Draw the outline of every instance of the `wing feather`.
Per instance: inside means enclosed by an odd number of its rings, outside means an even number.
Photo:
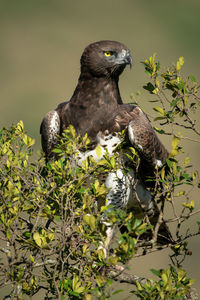
[[[128,136],[129,142],[136,148],[141,156],[146,162],[149,165],[154,167],[156,166],[161,167],[166,161],[168,154],[167,150],[159,139],[157,135],[153,129],[146,115],[142,111],[139,107],[135,106],[127,105],[122,105],[118,110],[118,112],[115,118],[116,127],[120,128],[121,130],[127,126]]]
[[[57,135],[61,134],[60,133],[60,118],[57,112],[58,111],[53,110],[49,112],[48,112],[43,119],[40,127],[40,131],[42,144],[42,148],[45,153],[47,161],[48,160],[54,157],[54,153],[53,155],[52,150],[55,146],[57,141]]]

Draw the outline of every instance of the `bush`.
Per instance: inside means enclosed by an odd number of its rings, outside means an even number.
[[[9,286],[11,299],[23,299],[23,295],[33,296],[43,289],[45,293],[45,299],[90,299],[94,295],[100,299],[108,299],[111,295],[108,288],[114,281],[127,282],[133,287],[132,293],[136,295],[141,299],[192,299],[191,287],[192,281],[182,268],[182,263],[186,255],[190,255],[191,251],[187,247],[189,238],[200,233],[200,222],[193,226],[194,232],[189,232],[185,226],[183,231],[182,226],[194,215],[200,212],[195,209],[195,201],[190,198],[190,192],[200,186],[198,172],[193,169],[189,157],[178,158],[180,153],[184,156],[182,141],[186,139],[192,140],[178,131],[182,128],[186,131],[193,131],[198,137],[200,133],[194,120],[194,115],[200,105],[200,99],[198,95],[199,87],[192,75],[184,79],[180,73],[184,60],[180,58],[176,65],[160,72],[160,64],[156,60],[154,55],[144,62],[145,70],[150,77],[150,81],[143,87],[153,95],[153,101],[159,104],[153,108],[157,115],[153,120],[160,123],[159,127],[154,127],[158,133],[172,136],[172,148],[166,166],[156,172],[155,184],[151,191],[159,207],[159,218],[154,227],[147,216],[141,220],[134,217],[132,212],[108,209],[104,204],[100,206],[100,202],[104,203],[108,191],[99,179],[103,173],[107,173],[117,169],[119,164],[120,151],[116,152],[112,158],[107,155],[97,163],[89,156],[80,167],[76,162],[76,157],[79,149],[87,149],[89,141],[87,136],[83,137],[77,136],[72,126],[66,130],[55,151],[60,159],[46,163],[43,155],[36,159],[33,158],[33,147],[34,141],[25,133],[22,121],[8,129],[3,128],[0,132],[1,145],[0,154],[0,193],[1,197],[0,216],[1,263],[0,267],[1,287]],[[152,252],[161,250],[167,247],[171,248],[172,254],[172,265],[166,270],[152,270],[152,273],[158,277],[157,281],[126,274],[123,266],[131,259],[140,255],[147,255]],[[160,245],[156,243],[158,231],[164,219],[166,224],[175,223],[174,243]],[[110,225],[125,229],[122,234],[116,231],[115,238],[115,243],[111,243],[107,257],[99,245],[105,243],[107,226],[102,220],[106,216],[109,221]],[[137,153],[132,147],[132,154],[130,158],[136,165],[140,162]],[[150,231],[155,239],[147,243],[142,236]],[[167,218],[163,212],[166,205],[170,207],[173,217]],[[182,209],[176,210],[176,204],[179,200],[182,204]],[[121,292],[117,289],[113,294]]]

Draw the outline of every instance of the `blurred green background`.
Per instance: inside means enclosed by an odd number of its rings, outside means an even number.
[[[36,149],[40,149],[39,127],[44,114],[57,106],[57,104],[65,100],[69,100],[76,85],[79,73],[79,62],[82,51],[89,43],[104,39],[116,40],[124,43],[130,48],[133,58],[133,68],[131,72],[127,69],[122,76],[120,82],[121,95],[125,102],[130,101],[130,94],[139,90],[142,94],[141,106],[149,110],[149,95],[141,88],[148,80],[141,62],[156,52],[162,65],[169,65],[177,60],[181,55],[185,57],[184,73],[188,75],[193,74],[199,81],[200,33],[200,0],[170,0],[166,1],[150,0],[126,0],[104,1],[86,0],[82,1],[54,0],[0,0],[0,74],[1,110],[0,127],[8,126],[20,120],[24,120],[25,128],[29,134],[36,139]],[[131,265],[131,271],[136,274],[150,276],[149,268],[167,267],[170,262],[165,251],[134,260]],[[191,277],[196,279],[196,286],[200,290],[200,271],[199,246],[199,237],[189,241],[194,256],[186,258],[184,265]],[[187,143],[186,148],[193,158],[196,168],[199,163],[199,144]],[[165,138],[165,144],[170,148],[170,140]]]

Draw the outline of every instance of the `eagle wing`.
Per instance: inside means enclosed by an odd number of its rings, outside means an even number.
[[[42,144],[42,148],[46,156],[46,159],[47,161],[51,159],[55,156],[53,152],[52,151],[55,146],[57,141],[57,137],[60,133],[60,118],[58,113],[56,110],[52,110],[45,115],[42,121],[40,128],[41,140]]]
[[[120,105],[117,114],[116,113],[114,128],[117,128],[121,130],[124,128],[127,128],[127,133],[128,139],[130,143],[133,147],[137,149],[141,157],[149,167],[162,167],[165,162],[168,155],[168,152],[162,143],[153,129],[151,125],[149,120],[146,115],[138,106],[129,105]]]
[[[52,152],[58,140],[58,137],[63,131],[65,129],[71,124],[68,117],[69,113],[69,102],[66,101],[59,104],[56,109],[49,112],[45,115],[40,126],[40,130],[42,147],[46,157],[46,161],[48,161],[56,158],[56,154]],[[61,114],[61,111],[63,111],[63,114]]]

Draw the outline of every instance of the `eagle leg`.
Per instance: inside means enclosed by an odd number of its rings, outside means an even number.
[[[154,205],[151,193],[147,190],[145,188],[140,181],[141,180],[136,179],[133,169],[128,172],[130,173],[124,174],[123,171],[120,169],[115,172],[110,173],[106,179],[105,186],[110,189],[107,196],[107,205],[111,205],[115,208],[133,210],[134,216],[138,217],[138,212],[144,212],[151,216],[154,212]]]
[[[129,174],[123,174],[122,170],[118,169],[116,172],[112,172],[108,175],[104,185],[109,189],[107,196],[107,200],[106,205],[112,207],[108,209],[108,212],[113,209],[131,209],[135,217],[138,217],[138,213],[144,216],[144,212],[149,215],[154,214],[154,204],[150,192],[146,190],[142,184],[138,181],[136,181],[134,174],[131,170]],[[103,250],[106,258],[107,256],[107,252],[115,230],[115,225],[113,228],[110,223],[104,220],[103,222],[107,227],[106,234],[106,238],[105,242],[100,244],[99,249]]]
[[[134,218],[142,219],[147,215],[152,225],[155,226],[157,223],[160,211],[153,198],[151,194],[140,181],[137,179],[133,170],[131,170],[126,174],[120,169],[115,172],[110,173],[107,177],[105,182],[105,186],[110,189],[107,195],[107,199],[106,206],[112,205],[108,210],[117,209],[117,208],[132,211]],[[164,244],[172,242],[172,237],[170,232],[168,228],[165,223],[162,223],[159,229],[158,236],[157,244]],[[103,249],[106,257],[107,251],[112,238],[114,234],[115,228],[110,226],[109,222],[103,221],[107,227],[106,234],[106,239],[104,243],[99,247]],[[151,240],[152,236],[152,232],[148,231],[142,238],[143,239]],[[124,229],[122,226],[122,233]]]

